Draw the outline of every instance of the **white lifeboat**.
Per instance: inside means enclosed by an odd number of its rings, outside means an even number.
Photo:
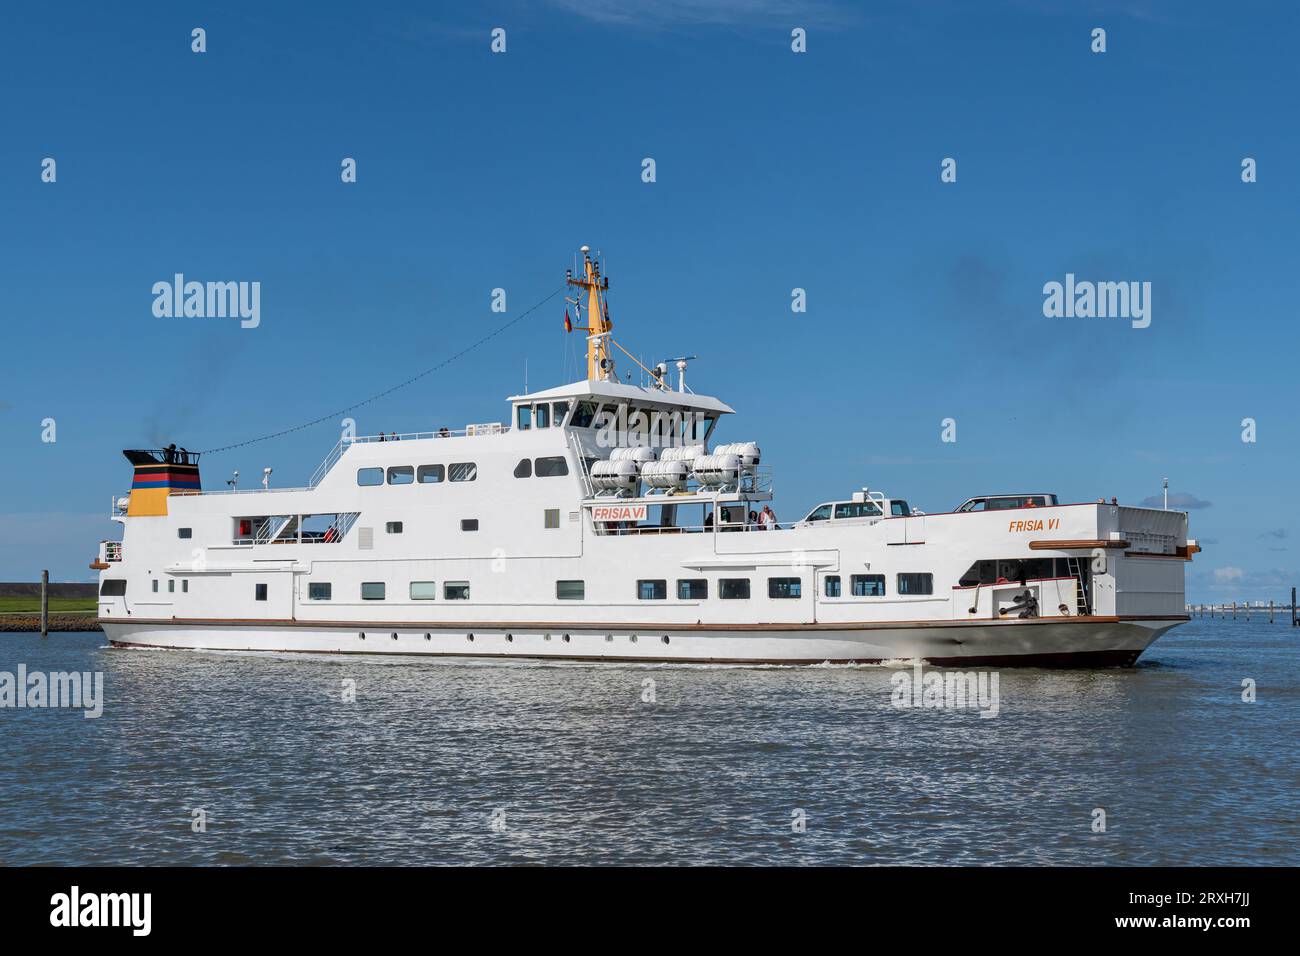
[[[746,469],[751,469],[757,466],[761,459],[761,450],[756,442],[738,442],[719,446],[714,449],[714,455],[734,455],[739,459],[741,466]]]
[[[600,491],[624,492],[635,493],[639,483],[639,469],[635,462],[627,460],[601,460],[591,465],[590,478],[593,489]]]
[[[697,457],[693,464],[694,477],[704,486],[715,487],[737,483],[741,469],[741,460],[736,454],[714,454]]]
[[[663,460],[644,463],[641,468],[641,477],[648,487],[656,489],[681,490],[685,489],[690,472],[688,462],[680,460]]]

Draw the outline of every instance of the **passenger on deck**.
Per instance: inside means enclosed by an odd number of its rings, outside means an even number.
[[[381,431],[378,437],[378,441],[383,442],[387,441],[385,433]]]
[[[712,530],[714,522],[714,516],[712,510],[704,517],[703,527],[707,530]]]
[[[437,435],[440,438],[450,437],[450,432],[445,426],[440,428]]]
[[[778,528],[777,519],[769,504],[765,504],[763,509],[759,517],[760,527],[764,530],[775,530]]]
[[[758,513],[752,510],[748,512],[746,526],[746,530],[758,530],[760,529]]]

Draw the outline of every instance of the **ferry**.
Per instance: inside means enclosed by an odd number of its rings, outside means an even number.
[[[1198,550],[1184,512],[1119,505],[1114,499],[1068,503],[1042,490],[978,495],[945,513],[924,513],[902,498],[866,487],[831,495],[793,523],[771,521],[775,479],[755,440],[714,442],[715,430],[731,432],[732,407],[686,385],[687,356],[644,367],[613,338],[603,264],[585,245],[566,278],[566,330],[586,331],[586,380],[509,397],[509,420],[401,434],[343,437],[303,488],[253,487],[203,490],[197,454],[178,447],[123,452],[134,469],[131,491],[113,497],[111,517],[122,525],[121,540],[100,542],[98,620],[113,647],[733,664],[845,664],[919,660],[942,666],[1130,666],[1163,633],[1185,621],[1184,568]],[[640,372],[638,385],[617,376],[623,358]]]

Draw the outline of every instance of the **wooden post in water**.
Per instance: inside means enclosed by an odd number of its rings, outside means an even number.
[[[1291,617],[1292,627],[1297,626],[1296,595],[1296,587],[1291,588]]]
[[[1270,624],[1274,623],[1274,601],[1270,599],[1269,610],[1269,622]]]
[[[48,591],[49,573],[47,569],[42,571],[41,584],[40,625],[40,632],[42,639],[48,636]]]
[[[1232,604],[1232,614],[1233,620],[1236,620],[1237,612],[1237,603],[1235,600]]]

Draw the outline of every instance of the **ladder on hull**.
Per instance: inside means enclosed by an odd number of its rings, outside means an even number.
[[[1076,584],[1076,615],[1081,616],[1089,616],[1089,609],[1087,588],[1083,576],[1080,560],[1072,556],[1067,558],[1068,569]]]

